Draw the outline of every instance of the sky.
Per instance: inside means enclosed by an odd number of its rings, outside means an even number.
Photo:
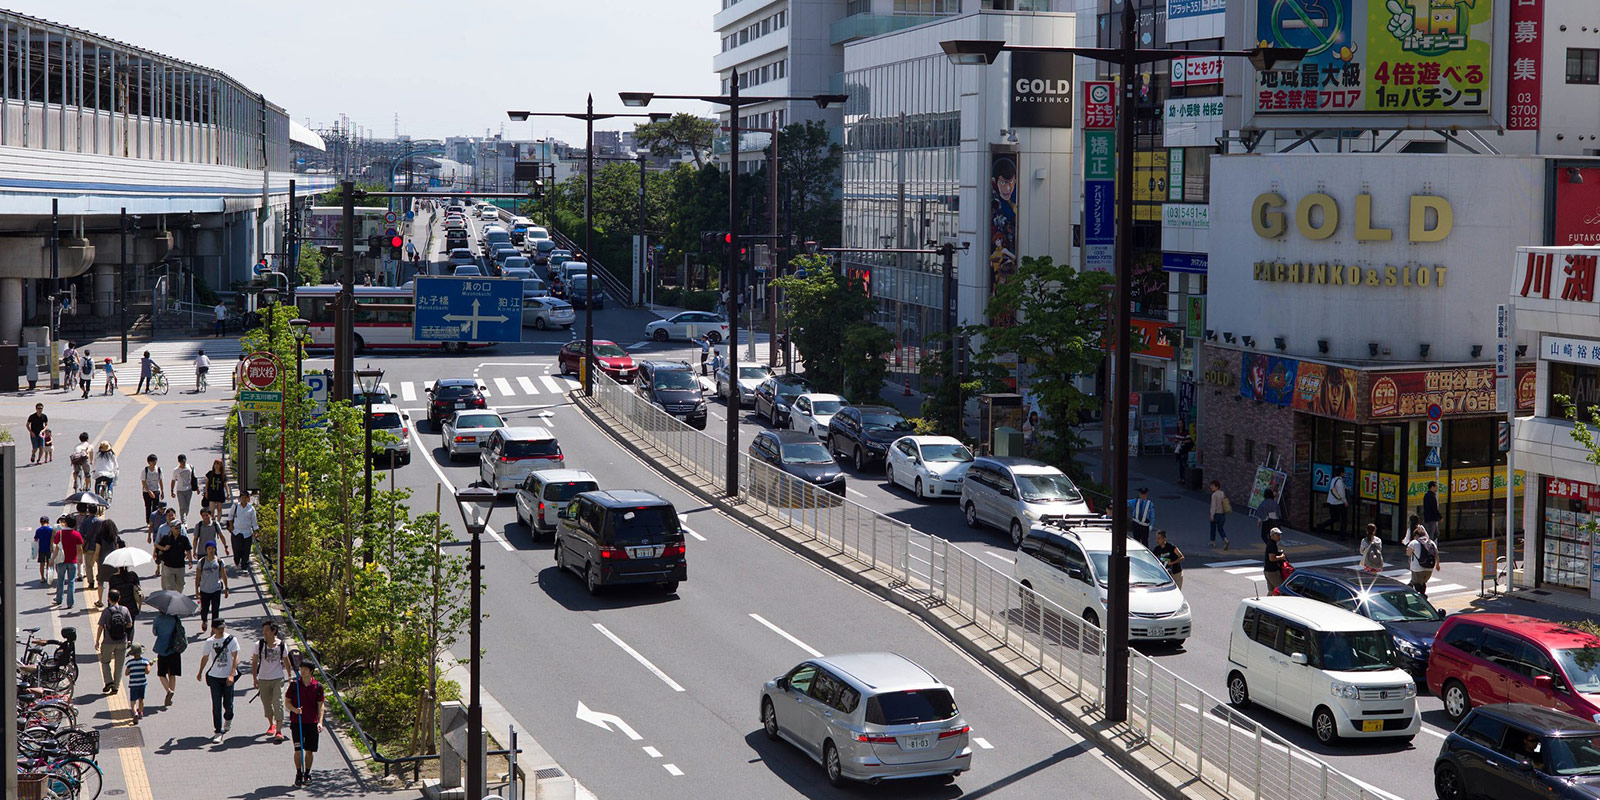
[[[554,138],[581,145],[585,127],[581,120],[538,118],[518,123],[507,120],[507,109],[582,113],[587,93],[594,93],[596,113],[624,112],[618,91],[649,91],[664,94],[713,94],[719,89],[710,59],[721,49],[710,20],[721,5],[714,0],[469,0],[424,2],[403,0],[5,0],[5,9],[80,29],[223,72],[287,110],[293,119],[314,129],[329,126],[342,113],[380,138],[393,137],[397,112],[400,133],[422,139],[503,133],[508,139]],[[655,101],[648,110],[710,114],[709,104]],[[597,121],[596,130],[632,128],[633,120]]]

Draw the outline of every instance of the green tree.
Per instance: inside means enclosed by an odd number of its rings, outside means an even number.
[[[662,121],[639,124],[635,127],[634,138],[640,147],[661,155],[680,154],[686,150],[690,152],[697,166],[704,165],[703,156],[710,148],[718,126],[715,121],[701,118],[687,113],[677,113]]]
[[[308,243],[302,243],[299,248],[298,263],[299,283],[307,285],[320,284],[323,280],[327,260],[318,246]]]
[[[1030,390],[1038,402],[1044,434],[1040,439],[1041,456],[1062,466],[1071,466],[1074,453],[1084,444],[1074,429],[1080,413],[1095,402],[1073,384],[1074,377],[1093,372],[1105,357],[1102,348],[1103,316],[1107,306],[1106,274],[1097,272],[1080,272],[1067,265],[1056,265],[1050,257],[1023,257],[1015,274],[995,288],[986,310],[990,319],[1009,318],[1017,321],[1007,326],[972,325],[964,329],[969,336],[981,337],[982,343],[974,362],[974,376],[989,389],[998,387],[1003,377],[1001,363],[1031,363],[1033,370]]]
[[[343,202],[343,195],[342,186],[336,184],[333,189],[317,197],[312,205],[318,206],[340,206]],[[389,191],[387,184],[376,181],[356,181],[356,188],[358,192],[385,192]],[[366,207],[387,207],[390,199],[379,197],[361,197],[359,193],[354,205]]]
[[[886,328],[872,323],[857,320],[846,328],[840,349],[840,359],[843,363],[845,392],[855,403],[875,403],[880,401],[884,381],[888,369],[887,358],[893,346],[893,336]]]
[[[803,241],[816,241],[826,246],[837,246],[841,241],[841,209],[839,195],[841,180],[842,148],[830,138],[827,127],[816,121],[787,124],[778,135],[780,212],[787,217],[787,226],[780,220],[780,229],[787,228]]]
[[[790,260],[791,274],[775,279],[772,283],[785,294],[792,337],[806,368],[806,375],[819,391],[844,394],[859,402],[876,402],[880,396],[882,381],[887,368],[883,358],[892,345],[892,337],[887,331],[871,323],[870,318],[874,303],[858,280],[840,275],[821,255],[803,254]]]

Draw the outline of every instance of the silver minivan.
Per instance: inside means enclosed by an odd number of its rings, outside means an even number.
[[[1020,546],[1025,534],[1034,524],[1092,515],[1092,508],[1071,479],[1055,467],[1035,460],[1013,457],[986,456],[975,459],[968,469],[962,485],[960,503],[967,526],[975,528],[985,524],[1008,531],[1013,545]]]
[[[565,469],[551,469],[531,472],[515,492],[515,508],[518,521],[528,525],[535,540],[550,535],[556,530],[559,510],[577,494],[598,489],[598,484],[593,475],[585,471]]]
[[[963,720],[951,689],[915,662],[894,653],[860,653],[810,659],[762,685],[759,714],[767,739],[786,739],[822,764],[832,785],[934,776],[956,776],[971,768],[970,728]]]
[[[484,444],[480,457],[480,480],[500,493],[514,492],[530,473],[537,470],[554,469],[563,466],[564,457],[555,436],[548,429],[541,427],[508,427],[494,430]]]

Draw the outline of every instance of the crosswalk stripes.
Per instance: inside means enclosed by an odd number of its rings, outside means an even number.
[[[564,395],[578,387],[577,379],[569,376],[556,376],[543,375],[537,377],[543,385],[543,390],[530,376],[498,377],[486,379],[490,387],[483,389],[484,396],[493,398],[548,394]],[[407,403],[414,403],[417,399],[420,391],[425,391],[426,382],[400,381],[398,385],[400,398]]]
[[[227,390],[231,384],[231,373],[242,351],[238,339],[222,338],[197,340],[152,342],[141,346],[130,345],[128,363],[120,363],[120,343],[110,341],[91,343],[79,351],[86,350],[96,367],[95,387],[97,392],[104,375],[102,366],[106,357],[111,357],[120,386],[133,389],[138,383],[141,358],[147,351],[154,362],[166,375],[171,390],[193,390],[198,386],[193,362],[202,349],[212,363],[207,382],[211,387]]]
[[[510,395],[514,394],[513,390],[509,381],[501,376],[493,379],[495,387],[501,395]]]
[[[565,376],[561,376],[560,380],[569,383],[570,388],[564,388],[553,376],[541,376],[541,380],[550,392],[560,394],[578,386],[576,379]]]
[[[415,402],[417,396],[413,386],[412,382],[407,381],[400,384],[402,400],[408,403]]]
[[[526,376],[517,376],[516,379],[520,388],[527,394],[535,394],[539,392],[530,378]]]
[[[1207,569],[1217,569],[1227,574],[1241,576],[1253,582],[1264,582],[1265,578],[1260,560],[1243,560],[1219,562],[1206,565]],[[1470,587],[1450,582],[1436,573],[1428,582],[1428,594],[1430,598],[1467,591]],[[1297,568],[1304,568],[1324,566],[1357,566],[1360,562],[1360,556],[1343,556],[1300,562],[1290,562]],[[1400,568],[1381,571],[1380,575],[1409,583],[1410,579],[1410,569]]]

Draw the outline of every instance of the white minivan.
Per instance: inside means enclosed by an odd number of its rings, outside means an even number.
[[[1420,730],[1415,681],[1397,665],[1392,636],[1380,623],[1330,604],[1299,597],[1247,598],[1241,602],[1230,634],[1227,685],[1229,703],[1239,709],[1255,703],[1308,726],[1322,744],[1332,744],[1343,738],[1391,738],[1408,743]]]
[[[1029,529],[1017,551],[1014,576],[1021,585],[1023,608],[1028,609],[1037,604],[1036,596],[1050,601],[1062,612],[1080,617],[1098,628],[1107,615],[1110,561],[1113,537],[1108,521],[1103,523],[1087,522],[1064,528],[1036,525]],[[1179,644],[1189,637],[1192,625],[1191,610],[1182,593],[1158,559],[1138,541],[1130,538],[1127,547],[1130,564],[1130,636],[1131,640]]]

